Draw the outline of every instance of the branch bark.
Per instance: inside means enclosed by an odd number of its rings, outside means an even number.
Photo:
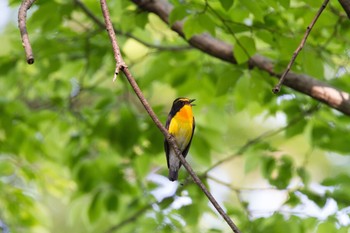
[[[23,0],[19,9],[18,14],[18,26],[20,31],[22,42],[22,44],[25,50],[26,58],[28,64],[33,64],[34,62],[34,57],[29,39],[28,32],[27,34],[26,22],[27,10],[31,7],[35,0]]]
[[[350,0],[338,0],[342,7],[346,13],[349,19],[350,19]]]
[[[116,60],[116,67],[115,69],[113,81],[115,81],[117,76],[121,70],[122,71],[123,71],[128,68],[127,67],[121,55],[120,49],[119,48],[114,30],[112,23],[110,19],[110,15],[108,9],[107,4],[105,0],[100,0],[102,12],[105,20],[106,29],[110,38],[111,43],[113,48],[115,60]]]
[[[297,91],[305,94],[345,114],[350,116],[350,97],[348,93],[335,88],[328,84],[311,77],[304,74],[296,74],[290,71],[286,76],[284,83],[287,86]],[[188,41],[192,46],[212,56],[233,64],[237,63],[233,55],[233,46],[215,38],[207,34],[200,34],[192,37]],[[150,0],[131,0],[137,5],[144,10],[158,15],[165,23],[169,23],[168,18],[173,6],[165,0],[158,0],[154,1]],[[254,67],[267,72],[274,77],[279,78],[282,76],[274,71],[273,61],[261,55],[255,55],[249,59],[249,67],[254,69]],[[176,21],[170,28],[184,38],[183,26],[182,22]]]
[[[194,181],[202,190],[216,209],[235,233],[241,233],[237,227],[221,207],[196,174],[193,170],[189,164],[182,155],[180,150],[177,145],[175,138],[169,133],[157,117],[156,115],[143,95],[142,91],[141,91],[132,75],[122,58],[110,18],[108,8],[105,0],[100,0],[101,6],[102,11],[104,16],[107,31],[111,41],[116,62],[117,69],[123,72],[133,89],[135,93],[154,122],[161,132],[162,132],[166,139],[173,148],[176,154],[179,158],[182,164],[190,174]]]

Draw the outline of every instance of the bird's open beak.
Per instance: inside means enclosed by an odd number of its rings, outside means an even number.
[[[195,106],[196,105],[191,103],[195,101],[195,99],[190,99],[190,101],[189,101],[191,105],[191,106]]]

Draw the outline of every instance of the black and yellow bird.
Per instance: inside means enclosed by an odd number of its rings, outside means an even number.
[[[180,150],[181,150],[183,157],[187,155],[191,144],[194,131],[195,127],[195,122],[193,114],[192,109],[194,99],[182,98],[182,97],[174,100],[173,104],[168,116],[166,123],[166,128],[170,134],[174,137]],[[168,168],[169,168],[169,180],[173,181],[177,180],[178,176],[178,172],[181,166],[181,163],[178,157],[165,138],[164,143],[164,147],[166,155]]]

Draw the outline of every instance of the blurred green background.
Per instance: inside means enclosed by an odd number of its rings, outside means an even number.
[[[123,75],[112,81],[115,66],[110,41],[105,30],[91,18],[92,14],[103,23],[99,2],[94,0],[68,0],[36,1],[28,13],[28,30],[35,58],[34,65],[27,65],[16,21],[19,0],[1,0],[0,57],[0,232],[24,233],[102,232],[230,232],[229,228],[213,208],[199,188],[191,181],[185,169],[181,168],[178,184],[167,181],[166,159],[163,150],[163,137],[141,105]],[[156,16],[141,10],[129,0],[112,0],[108,4],[123,56],[145,96],[163,123],[165,121],[173,100],[180,96],[197,99],[195,108],[196,131],[187,160],[243,233],[256,233],[305,232],[312,233],[349,232],[350,176],[350,152],[349,142],[350,118],[304,95],[285,87],[278,96],[272,94],[271,90],[277,80],[260,70],[247,68],[245,52],[235,52],[240,64],[234,65],[221,61],[191,47]],[[273,60],[277,72],[283,71],[312,19],[323,2],[319,0],[243,1],[234,0],[187,1],[169,0],[175,8],[171,15],[171,21],[184,19],[186,38],[198,33],[208,32],[219,39],[235,45],[240,41],[251,55],[259,53]],[[332,1],[318,20],[293,68],[295,72],[309,75],[349,92],[349,20],[337,1]],[[90,15],[81,7],[88,7]]]

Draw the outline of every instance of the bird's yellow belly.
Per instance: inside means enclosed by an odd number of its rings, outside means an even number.
[[[191,138],[193,123],[191,118],[191,120],[173,119],[169,127],[169,133],[170,133],[174,136],[176,140],[180,150],[182,151],[185,149],[189,142]]]

